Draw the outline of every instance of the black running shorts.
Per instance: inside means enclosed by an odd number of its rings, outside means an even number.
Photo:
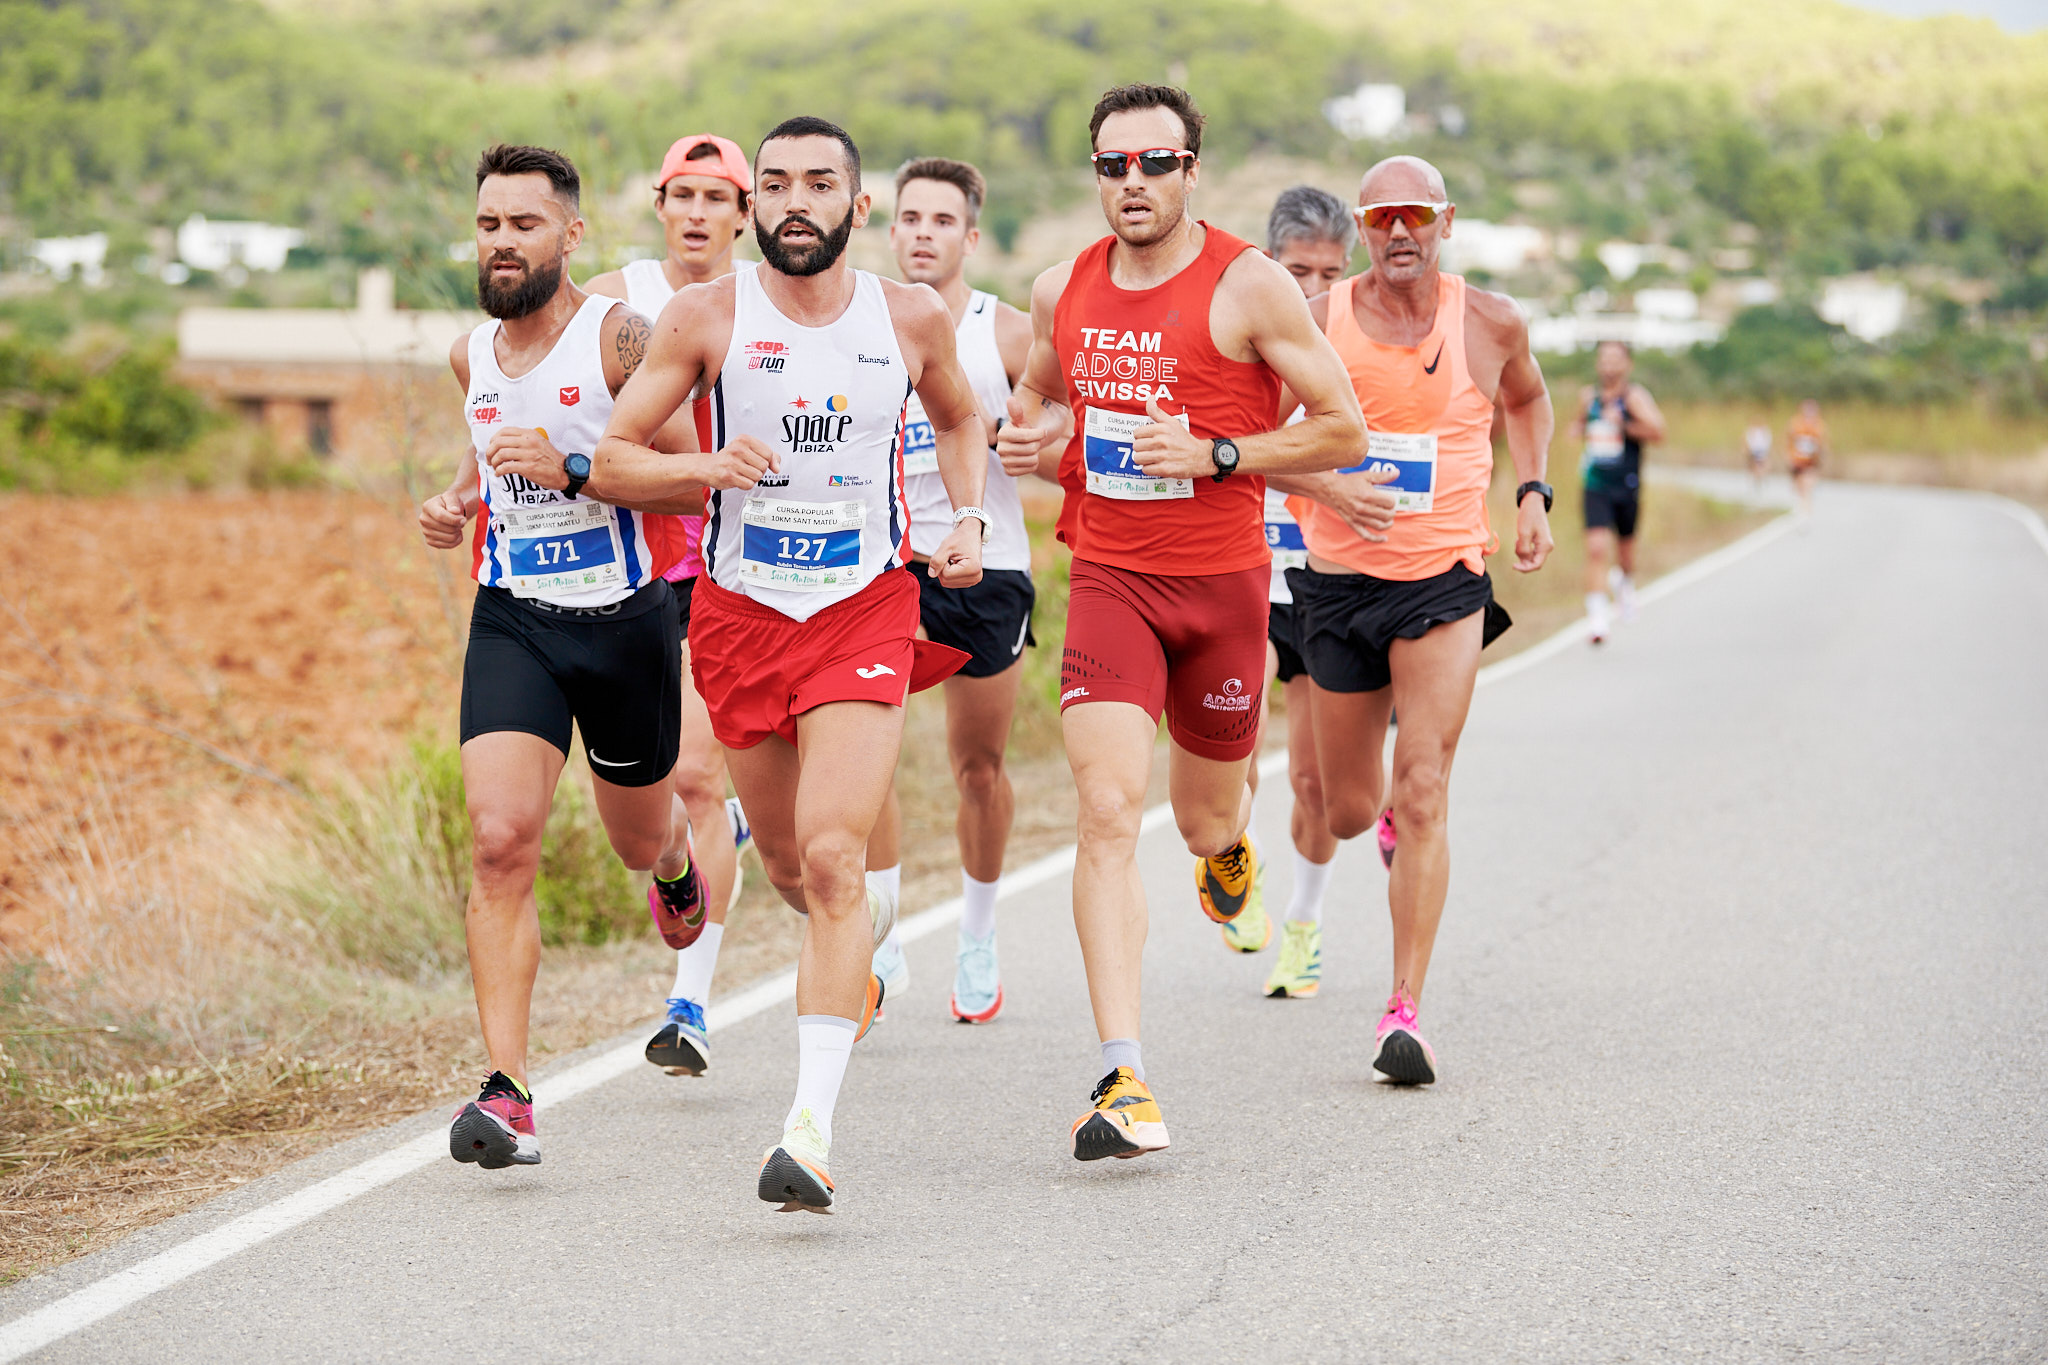
[[[1637,491],[1624,489],[1606,490],[1587,487],[1583,496],[1585,529],[1613,529],[1620,538],[1627,539],[1635,536],[1639,512],[1639,495]]]
[[[958,671],[960,676],[979,678],[997,675],[1018,662],[1024,646],[1037,644],[1030,630],[1036,591],[1028,571],[986,570],[978,583],[962,590],[943,587],[923,562],[910,566],[920,585],[922,625],[929,640],[968,652],[971,660]]]
[[[681,635],[669,583],[657,580],[605,614],[554,609],[516,598],[501,587],[477,589],[463,674],[460,732],[463,743],[483,734],[504,731],[536,734],[568,755],[573,727],[580,730],[593,774],[621,787],[645,787],[667,779],[676,761],[679,741]]]
[[[1301,655],[1295,609],[1291,603],[1269,603],[1268,639],[1275,651],[1278,662],[1277,680],[1284,685],[1307,671]]]
[[[679,580],[670,580],[670,587],[675,600],[677,617],[682,638],[687,642],[695,588],[698,576],[692,575]]]
[[[1418,639],[1430,630],[1483,611],[1482,646],[1491,643],[1513,623],[1493,598],[1490,577],[1459,564],[1439,575],[1416,581],[1384,580],[1361,574],[1327,574],[1303,567],[1289,570],[1286,577],[1293,597],[1298,646],[1308,674],[1319,688],[1330,692],[1353,693],[1377,691],[1391,684],[1389,650],[1394,639]]]

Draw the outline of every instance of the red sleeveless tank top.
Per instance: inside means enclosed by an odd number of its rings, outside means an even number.
[[[1055,339],[1076,431],[1062,457],[1058,475],[1065,493],[1057,532],[1077,558],[1137,572],[1174,576],[1217,575],[1266,565],[1271,561],[1263,526],[1263,479],[1240,474],[1219,483],[1207,476],[1183,482],[1146,479],[1129,460],[1130,429],[1146,420],[1147,399],[1156,398],[1168,414],[1184,415],[1191,433],[1205,439],[1251,435],[1273,429],[1281,382],[1265,364],[1228,359],[1215,348],[1209,328],[1210,303],[1219,277],[1250,244],[1205,223],[1206,238],[1196,259],[1165,283],[1147,290],[1125,290],[1112,283],[1108,261],[1114,237],[1105,237],[1080,253],[1054,315]]]

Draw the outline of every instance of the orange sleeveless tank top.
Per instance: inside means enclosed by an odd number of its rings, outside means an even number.
[[[1359,327],[1353,307],[1354,276],[1338,282],[1330,292],[1326,334],[1343,361],[1364,412],[1370,453],[1354,470],[1389,463],[1398,467],[1402,506],[1384,542],[1366,542],[1332,510],[1298,495],[1288,499],[1310,553],[1383,580],[1412,581],[1433,577],[1461,562],[1477,574],[1494,547],[1484,502],[1494,466],[1490,438],[1493,404],[1473,381],[1466,362],[1464,278],[1442,274],[1434,327],[1418,347],[1395,346],[1372,340]]]

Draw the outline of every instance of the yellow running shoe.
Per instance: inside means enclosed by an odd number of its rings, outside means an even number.
[[[1228,849],[1214,856],[1198,859],[1195,872],[1200,902],[1204,913],[1215,923],[1227,924],[1239,917],[1249,905],[1258,906],[1260,861],[1248,832]]]
[[[1253,848],[1253,876],[1251,894],[1245,899],[1242,910],[1236,918],[1221,925],[1220,934],[1225,946],[1237,952],[1248,954],[1260,952],[1269,944],[1272,936],[1272,922],[1263,906],[1264,863],[1247,837],[1247,844]]]
[[[756,1191],[762,1201],[779,1204],[782,1212],[801,1210],[830,1215],[835,1188],[827,1170],[828,1146],[819,1131],[811,1110],[805,1107],[779,1144],[765,1152]]]
[[[1085,1162],[1110,1157],[1128,1158],[1168,1148],[1169,1140],[1160,1110],[1149,1089],[1129,1068],[1119,1067],[1103,1077],[1092,1092],[1093,1108],[1074,1122],[1071,1132],[1075,1159]]]
[[[1290,920],[1285,926],[1278,961],[1265,983],[1264,992],[1268,997],[1303,999],[1315,997],[1320,987],[1320,923]]]

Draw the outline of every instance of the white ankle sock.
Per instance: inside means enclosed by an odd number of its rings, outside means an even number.
[[[1121,1067],[1128,1067],[1140,1082],[1145,1079],[1140,1041],[1133,1039],[1111,1039],[1100,1041],[1100,1054],[1105,1072]]]
[[[1320,924],[1325,893],[1334,868],[1334,860],[1326,863],[1315,863],[1297,850],[1294,855],[1294,883],[1286,916],[1287,920]]]
[[[785,1122],[785,1129],[794,1126],[802,1110],[810,1108],[822,1139],[830,1142],[832,1113],[858,1029],[855,1020],[826,1015],[798,1016],[799,1072],[794,1101]]]
[[[706,924],[700,937],[688,947],[677,952],[677,969],[671,997],[689,1000],[701,1006],[706,1006],[724,931],[724,924],[713,922]]]
[[[985,939],[995,928],[995,907],[1001,880],[986,882],[979,881],[962,871],[963,899],[962,929],[968,936],[978,940]]]

